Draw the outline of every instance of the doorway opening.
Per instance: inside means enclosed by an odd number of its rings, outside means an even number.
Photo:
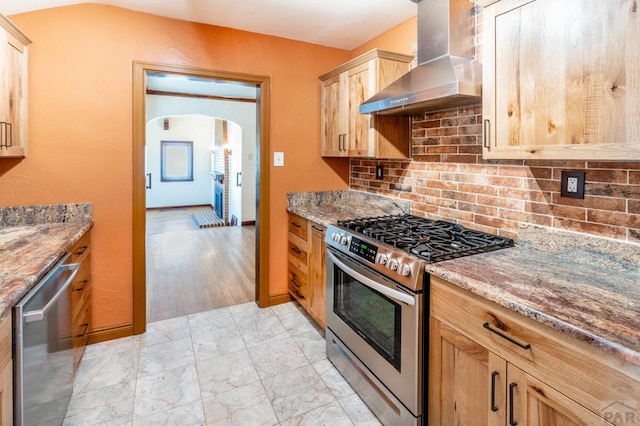
[[[147,101],[148,87],[147,83],[149,78],[159,74],[177,76],[192,80],[203,79],[214,80],[253,88],[256,92],[255,102],[256,106],[255,194],[254,198],[255,212],[255,300],[260,307],[267,307],[269,302],[268,287],[268,233],[269,205],[268,201],[269,115],[268,114],[270,77],[198,69],[140,62],[134,62],[133,67],[133,200],[133,332],[138,335],[146,330],[147,315],[146,262],[147,251],[146,236],[146,195],[148,179],[145,173],[145,160],[146,126],[149,115]],[[185,167],[176,169],[184,174]]]

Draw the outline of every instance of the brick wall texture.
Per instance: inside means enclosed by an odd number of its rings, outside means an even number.
[[[549,161],[513,160],[483,160],[481,142],[482,107],[478,105],[414,116],[412,120],[413,143],[411,160],[388,160],[350,159],[350,188],[413,200],[413,214],[434,219],[451,220],[474,229],[514,237],[520,223],[529,223],[640,243],[640,162]],[[560,197],[560,175],[563,170],[586,171],[585,200]],[[384,179],[375,180],[375,165],[384,166]]]

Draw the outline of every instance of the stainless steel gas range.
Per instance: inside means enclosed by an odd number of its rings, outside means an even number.
[[[385,425],[422,425],[426,407],[428,364],[429,275],[425,271],[426,264],[513,246],[511,239],[472,230],[450,222],[431,220],[409,215],[399,215],[339,221],[337,226],[329,226],[326,233],[327,253],[327,356],[372,410]]]

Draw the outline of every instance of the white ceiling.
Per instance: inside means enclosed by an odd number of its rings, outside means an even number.
[[[234,28],[327,46],[351,50],[415,16],[417,11],[417,5],[409,0],[103,0],[89,3],[101,3],[172,18]],[[36,10],[87,2],[76,0],[0,0],[0,14],[9,15]]]

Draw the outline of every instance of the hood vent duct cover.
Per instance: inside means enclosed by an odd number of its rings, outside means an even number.
[[[418,3],[418,66],[365,102],[360,107],[360,114],[409,115],[476,103],[481,100],[482,65],[474,60],[473,5],[469,0],[410,0]]]

